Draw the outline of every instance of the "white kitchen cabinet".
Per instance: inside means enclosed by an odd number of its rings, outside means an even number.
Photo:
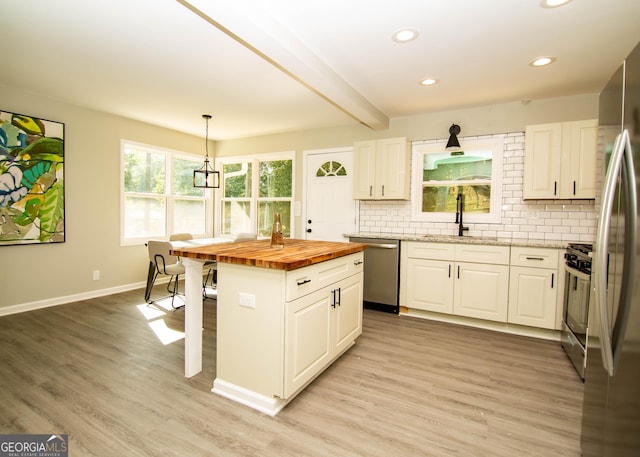
[[[404,250],[406,270],[403,275],[405,282],[405,306],[410,308],[502,322],[506,322],[507,317],[509,268],[509,247],[469,244],[463,244],[408,242]]]
[[[558,267],[559,251],[555,249],[520,247],[513,247],[511,254],[510,283],[508,319],[508,323],[558,330],[557,319],[557,308],[559,284]]]
[[[456,315],[501,322],[507,322],[509,277],[509,265],[502,265],[479,263],[456,262],[456,275],[454,291],[454,314]]]
[[[410,156],[409,144],[405,137],[355,142],[354,147],[354,185],[353,198],[361,200],[408,200],[410,196],[409,178]]]
[[[442,313],[453,314],[453,279],[452,270],[454,266],[452,261],[435,260],[418,258],[409,258],[407,261],[406,284],[407,306],[417,309]]]
[[[533,125],[526,126],[525,143],[523,199],[594,199],[596,190],[595,175],[597,139],[597,119],[579,121]]]
[[[362,331],[363,275],[363,251],[288,271],[227,263],[219,263],[218,274],[219,289],[218,294],[217,325],[216,377],[213,388],[214,392],[274,416],[310,382],[353,344]]]
[[[293,301],[286,303],[285,327],[284,390],[284,398],[289,398],[307,384],[333,359],[349,347],[362,330],[362,274],[360,273]]]

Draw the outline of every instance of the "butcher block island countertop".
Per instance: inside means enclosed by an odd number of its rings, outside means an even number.
[[[366,245],[359,243],[304,240],[294,239],[285,239],[283,249],[270,248],[270,240],[262,240],[233,243],[226,243],[184,248],[173,249],[171,253],[180,257],[204,260],[216,260],[220,262],[282,270],[288,271],[362,251]]]

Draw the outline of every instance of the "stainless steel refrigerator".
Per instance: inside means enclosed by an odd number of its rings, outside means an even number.
[[[631,53],[600,95],[599,114],[599,140],[598,175],[602,190],[595,200],[599,215],[592,269],[592,286],[589,315],[586,371],[581,443],[584,457],[613,456],[617,457],[640,456],[640,251],[638,229],[638,189],[640,166],[640,44]]]

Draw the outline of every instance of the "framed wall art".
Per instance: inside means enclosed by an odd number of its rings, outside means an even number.
[[[65,242],[65,200],[64,177],[64,124],[31,116],[0,111],[0,246],[10,245],[56,243]]]

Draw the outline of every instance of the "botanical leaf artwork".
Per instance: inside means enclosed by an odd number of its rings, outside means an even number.
[[[18,114],[0,111],[0,245],[8,245],[61,242],[65,242],[64,197],[64,124]]]

